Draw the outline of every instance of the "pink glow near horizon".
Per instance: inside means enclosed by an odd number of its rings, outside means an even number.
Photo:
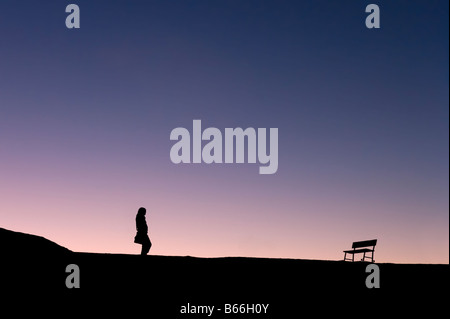
[[[270,196],[261,189],[241,193],[232,190],[226,182],[219,186],[199,186],[181,193],[179,189],[185,187],[190,183],[183,183],[171,193],[168,181],[160,183],[161,189],[130,188],[127,192],[113,188],[93,193],[79,184],[69,191],[46,188],[44,183],[38,188],[22,188],[24,193],[6,190],[1,212],[2,227],[43,236],[74,251],[105,253],[117,253],[138,254],[140,247],[132,242],[135,232],[134,219],[139,203],[148,208],[147,219],[150,237],[153,243],[151,254],[162,255],[186,255],[206,257],[236,256],[338,260],[342,259],[342,250],[351,248],[352,241],[377,238],[376,262],[423,263],[448,263],[448,242],[445,237],[448,225],[414,216],[422,216],[423,207],[397,207],[393,204],[382,204],[366,207],[367,203],[336,201],[328,204],[317,197],[306,199],[291,193],[283,192]],[[398,216],[398,209],[408,211],[404,220],[388,216]],[[397,214],[389,213],[395,209]]]

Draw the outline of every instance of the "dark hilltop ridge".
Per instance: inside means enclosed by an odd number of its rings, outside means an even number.
[[[43,237],[24,233],[17,232],[0,228],[0,241],[2,244],[2,253],[8,255],[12,256],[35,255],[52,255],[65,254],[71,252],[70,250],[55,243]]]
[[[443,309],[449,296],[449,265],[421,264],[401,264],[379,263],[380,279],[380,288],[367,288],[366,280],[370,273],[366,272],[367,262],[355,262],[239,257],[205,258],[167,256],[84,253],[74,252],[42,237],[12,231],[0,228],[1,258],[1,291],[11,293],[6,297],[32,295],[34,300],[68,302],[78,302],[81,308],[85,305],[104,314],[113,313],[116,306],[122,309],[128,306],[136,311],[140,305],[148,314],[165,313],[158,318],[207,318],[208,314],[182,314],[183,306],[215,306],[217,310],[208,317],[215,318],[249,318],[251,314],[225,314],[225,304],[238,305],[269,304],[268,314],[253,314],[258,318],[287,318],[312,311],[322,314],[339,314],[352,313],[357,309],[381,315],[397,311],[402,314],[413,313],[418,306],[433,311]],[[78,265],[80,288],[67,288],[66,281],[71,272],[66,272],[66,267],[71,264]],[[204,308],[194,308],[199,311]]]

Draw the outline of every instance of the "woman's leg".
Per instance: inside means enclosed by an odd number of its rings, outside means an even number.
[[[141,251],[141,255],[147,255],[151,247],[151,243],[149,238],[147,234],[143,239],[142,247]]]

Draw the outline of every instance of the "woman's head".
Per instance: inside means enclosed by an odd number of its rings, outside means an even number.
[[[147,214],[146,213],[146,208],[142,207],[140,207],[138,211],[138,214],[143,215]]]

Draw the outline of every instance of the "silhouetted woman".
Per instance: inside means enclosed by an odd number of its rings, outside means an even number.
[[[142,207],[141,208],[140,207],[136,216],[136,226],[137,234],[136,234],[134,242],[142,245],[141,255],[147,255],[152,245],[150,240],[148,236],[148,227],[146,221],[145,214],[146,216],[146,209]]]

